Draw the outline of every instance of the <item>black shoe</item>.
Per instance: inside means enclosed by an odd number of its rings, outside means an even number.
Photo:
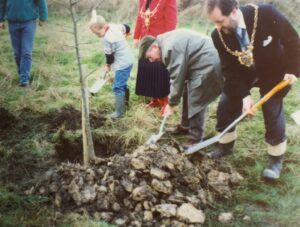
[[[30,84],[28,83],[21,83],[20,82],[19,87],[27,88],[30,87]]]
[[[213,151],[208,153],[207,156],[210,158],[214,159],[218,159],[224,156],[225,156],[229,155],[233,153],[233,148],[235,141],[232,141],[232,142],[224,144],[218,143],[217,148],[217,149]]]
[[[171,128],[167,128],[166,131],[167,132],[173,135],[185,135],[189,134],[189,127],[185,127],[179,124]]]

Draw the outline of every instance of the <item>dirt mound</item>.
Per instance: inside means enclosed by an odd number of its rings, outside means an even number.
[[[142,146],[132,153],[121,156],[117,155],[113,157],[98,160],[88,168],[73,164],[64,164],[47,172],[42,182],[34,191],[38,194],[51,197],[54,205],[63,212],[71,210],[81,212],[86,211],[97,218],[121,226],[186,226],[190,224],[202,224],[205,220],[204,210],[217,199],[231,197],[233,187],[240,183],[243,179],[228,163],[202,159],[190,161],[187,156],[181,154],[174,147],[166,146],[160,147],[152,145],[148,147]]]
[[[4,108],[0,108],[0,130],[3,130],[11,128],[17,120],[16,117],[7,110]]]

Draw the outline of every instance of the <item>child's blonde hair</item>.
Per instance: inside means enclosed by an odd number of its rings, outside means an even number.
[[[105,18],[99,15],[97,15],[96,10],[92,10],[92,15],[91,19],[89,23],[89,27],[96,26],[98,26],[100,29],[104,27],[104,26],[107,22],[106,23]]]

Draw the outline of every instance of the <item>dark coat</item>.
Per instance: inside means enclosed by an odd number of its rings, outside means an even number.
[[[231,97],[244,97],[250,94],[250,89],[254,86],[254,81],[256,81],[255,86],[260,88],[261,93],[265,93],[272,89],[277,83],[281,81],[286,73],[293,74],[298,77],[300,76],[300,40],[296,31],[283,15],[271,5],[259,5],[258,14],[258,25],[254,45],[254,53],[255,68],[249,68],[240,64],[237,58],[226,51],[221,41],[217,30],[213,30],[212,37],[215,46],[219,53],[222,65],[222,69],[225,80],[224,93]],[[254,7],[248,5],[240,8],[243,13],[250,40],[253,29],[254,17],[255,10]],[[226,34],[222,33],[224,40],[228,47],[232,50],[240,50],[240,45],[234,33]]]

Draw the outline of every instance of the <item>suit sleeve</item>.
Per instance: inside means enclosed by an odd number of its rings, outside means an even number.
[[[279,12],[274,6],[271,6],[273,19],[273,29],[275,33],[279,37],[280,41],[284,48],[284,55],[285,73],[293,74],[298,77],[300,77],[300,41],[299,36],[296,31],[289,22],[286,17]]]
[[[141,7],[142,1],[140,0],[139,3],[138,10],[138,14],[136,18],[136,21],[134,35],[134,39],[139,39],[141,38],[141,34],[142,24],[143,23],[142,19],[139,14],[139,10],[140,10],[142,6]]]
[[[0,0],[0,22],[4,22],[5,18],[6,10],[6,0]]]
[[[169,99],[169,104],[172,106],[178,105],[182,96],[184,88],[185,77],[187,70],[187,65],[186,61],[185,52],[172,50],[166,52],[168,56],[165,59],[164,63],[166,66],[170,76],[170,93],[168,97]]]
[[[48,19],[48,9],[46,0],[39,0],[38,4],[39,10],[39,20],[42,21],[47,21]]]
[[[212,34],[213,43],[219,54],[220,59],[221,63],[222,71],[224,78],[224,91],[227,96],[231,97],[242,98],[248,96],[250,93],[250,87],[246,82],[246,81],[241,79],[243,72],[244,71],[239,64],[235,63],[238,61],[232,59],[235,58],[228,53],[227,53],[224,47],[223,47],[217,31],[215,30]]]
[[[171,31],[176,29],[177,21],[177,7],[176,0],[167,0],[165,4],[165,8],[164,12],[165,18],[165,32]]]

